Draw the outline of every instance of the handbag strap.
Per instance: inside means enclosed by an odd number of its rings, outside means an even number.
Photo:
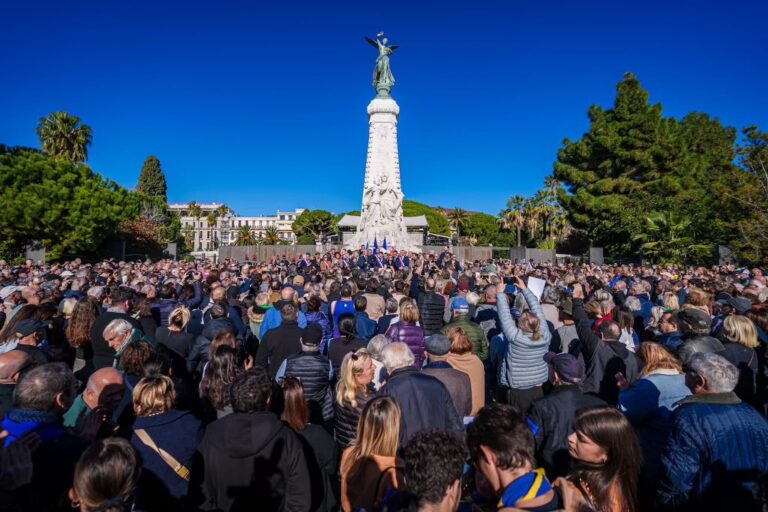
[[[145,429],[136,429],[134,432],[143,443],[157,453],[166,464],[173,469],[176,474],[181,478],[187,481],[190,479],[190,471],[181,463],[166,451],[158,447],[156,444],[146,431]]]

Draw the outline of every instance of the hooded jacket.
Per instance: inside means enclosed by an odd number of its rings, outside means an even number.
[[[233,510],[307,511],[311,505],[311,494],[309,473],[301,442],[296,435],[273,414],[269,412],[233,413],[209,425],[198,449],[203,461],[203,468],[198,468],[196,480],[202,480],[202,510]]]
[[[405,322],[401,320],[390,326],[385,335],[391,342],[402,342],[408,345],[414,356],[414,367],[418,369],[422,367],[424,356],[425,347],[424,342],[425,337],[423,328],[413,323]]]

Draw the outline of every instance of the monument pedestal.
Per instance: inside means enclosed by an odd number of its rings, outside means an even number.
[[[386,238],[388,248],[402,250],[417,250],[409,237],[403,214],[402,204],[403,198],[401,183],[397,134],[399,107],[392,97],[375,97],[368,106],[369,122],[369,136],[361,215],[355,236],[346,244],[349,249],[367,245],[372,248],[375,239],[381,247]]]

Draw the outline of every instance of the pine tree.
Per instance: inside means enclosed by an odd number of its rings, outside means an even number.
[[[141,172],[136,190],[138,192],[148,195],[161,198],[167,202],[167,186],[165,176],[161,168],[159,159],[154,156],[149,156],[144,163]]]

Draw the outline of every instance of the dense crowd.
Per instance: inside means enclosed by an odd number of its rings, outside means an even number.
[[[446,248],[440,254],[374,253],[364,249],[260,261],[88,262],[0,264],[0,441],[0,510],[165,511],[185,510],[386,511],[529,510],[539,511],[765,510],[768,469],[767,391],[768,283],[760,268],[694,268],[486,260],[462,262]]]

